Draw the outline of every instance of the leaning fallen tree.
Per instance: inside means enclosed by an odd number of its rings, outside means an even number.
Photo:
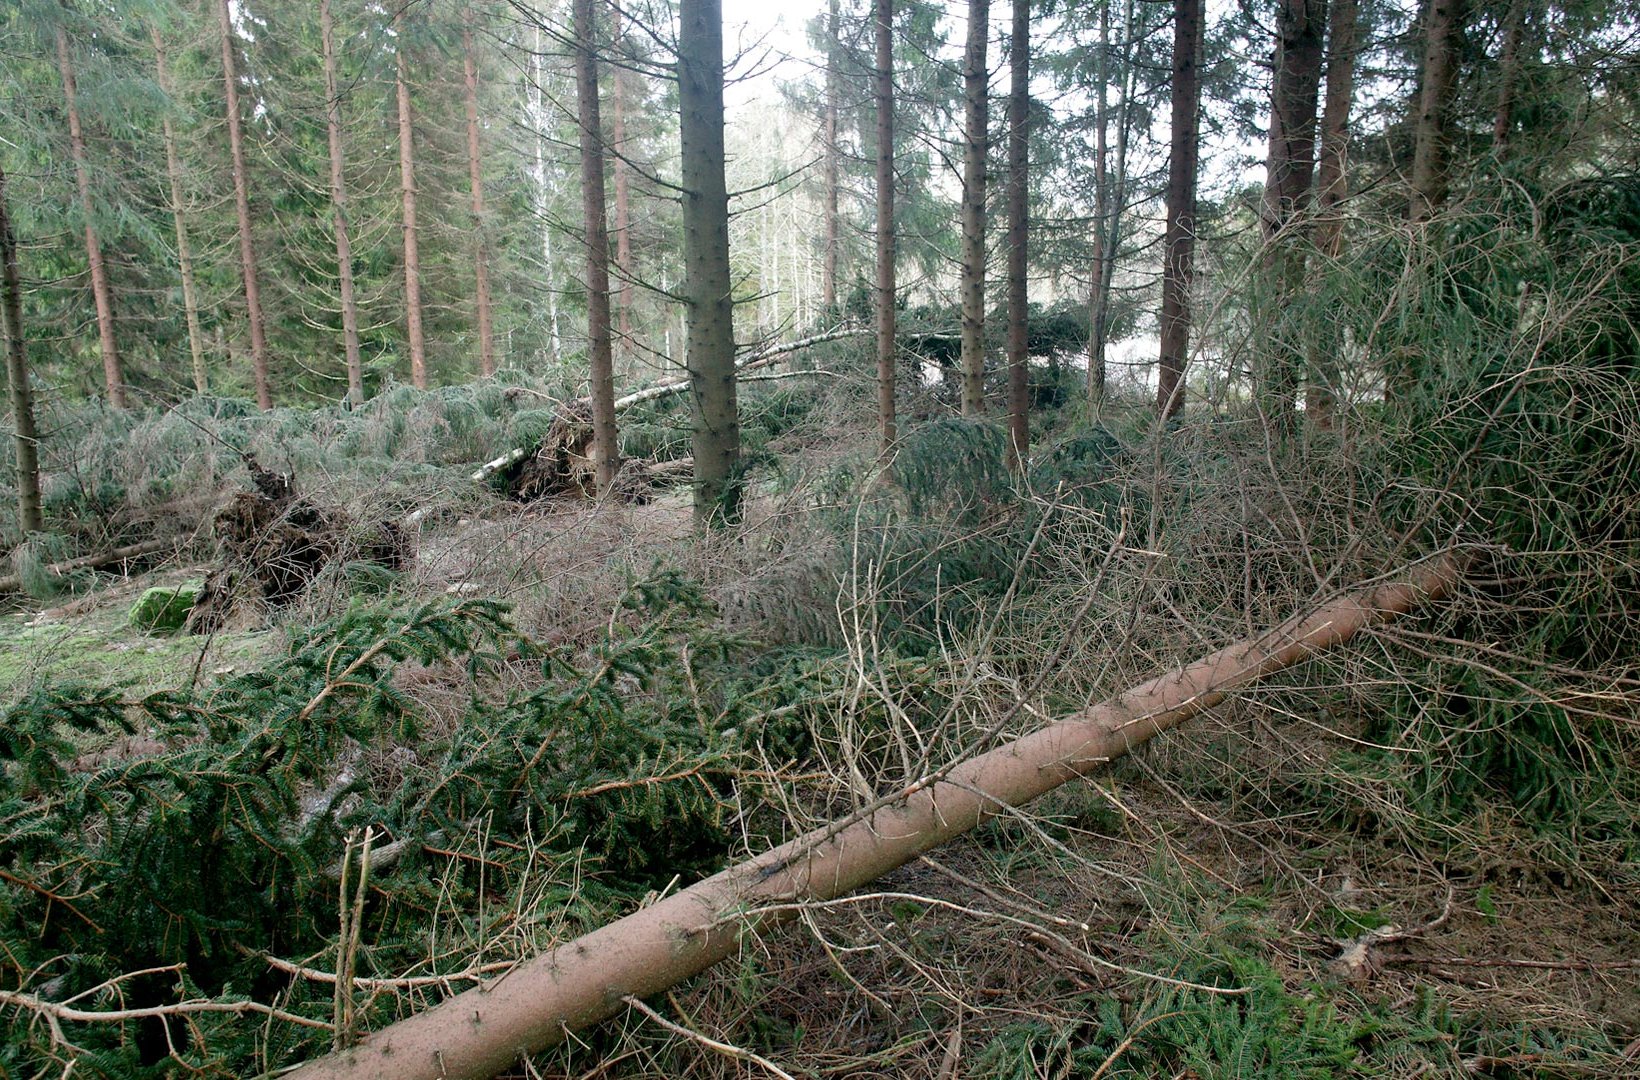
[[[1223,702],[1232,692],[1346,641],[1362,629],[1390,620],[1451,592],[1463,576],[1465,558],[1449,552],[1416,566],[1395,582],[1333,600],[1258,637],[1235,644],[1109,701],[924,778],[850,817],[807,834],[521,964],[495,981],[367,1036],[360,1044],[302,1066],[287,1076],[301,1080],[477,1080],[494,1076],[524,1055],[552,1047],[569,1034],[620,1012],[628,999],[648,997],[736,953],[748,936],[790,917],[800,904],[844,895],[987,820],[1114,760],[1159,734]]]

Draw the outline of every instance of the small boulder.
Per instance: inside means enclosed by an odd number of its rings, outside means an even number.
[[[182,630],[202,591],[199,583],[189,583],[173,588],[156,587],[147,589],[130,609],[128,622],[137,629],[156,634],[175,634]]]

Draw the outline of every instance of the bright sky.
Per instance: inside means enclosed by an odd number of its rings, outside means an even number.
[[[758,57],[766,56],[751,79],[728,86],[725,104],[732,109],[767,99],[778,100],[777,79],[794,80],[802,77],[812,59],[807,42],[806,23],[825,9],[826,0],[723,0],[725,62],[751,49],[734,74],[749,74],[745,69]],[[762,49],[752,50],[761,39]]]

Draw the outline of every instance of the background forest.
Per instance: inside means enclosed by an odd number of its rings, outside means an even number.
[[[0,297],[10,409],[0,456],[0,1072],[0,1076],[1622,1077],[1640,1061],[1640,12],[1630,0],[1250,0],[827,0],[763,7],[712,0],[0,0]]]

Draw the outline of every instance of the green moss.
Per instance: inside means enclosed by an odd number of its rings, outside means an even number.
[[[129,610],[129,622],[134,627],[155,634],[174,634],[180,632],[200,595],[202,587],[199,583],[188,583],[172,588],[156,587],[147,589]]]

